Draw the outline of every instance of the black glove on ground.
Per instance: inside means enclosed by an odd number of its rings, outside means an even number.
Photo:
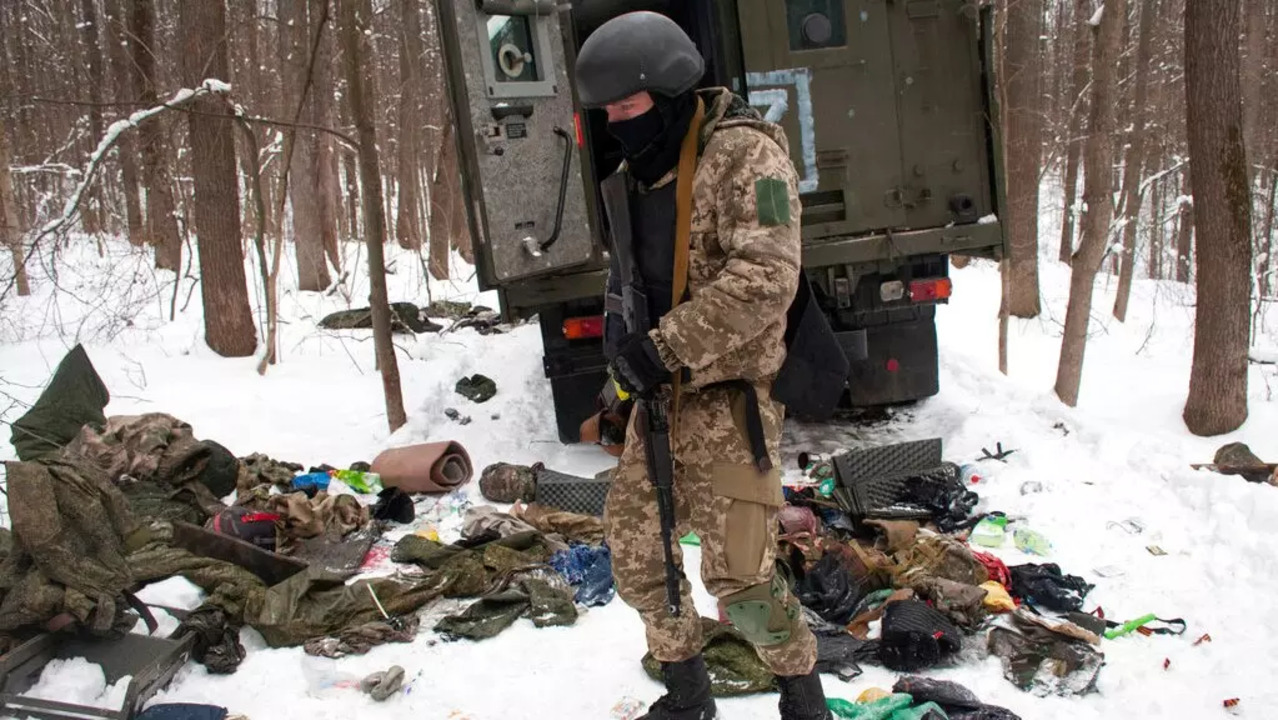
[[[610,372],[624,391],[641,396],[648,394],[659,385],[670,380],[671,375],[662,362],[653,342],[647,333],[631,333],[619,339],[616,354],[610,365]]]

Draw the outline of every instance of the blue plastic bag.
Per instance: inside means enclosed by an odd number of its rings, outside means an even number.
[[[578,603],[588,606],[600,606],[608,604],[615,594],[611,565],[611,557],[609,549],[605,546],[595,547],[577,544],[572,546],[566,551],[559,551],[550,559],[550,565],[566,579],[576,590],[574,599]]]

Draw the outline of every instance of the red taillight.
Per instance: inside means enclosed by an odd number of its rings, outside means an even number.
[[[604,322],[604,316],[592,316],[566,319],[563,324],[563,334],[566,339],[572,340],[594,338],[599,338],[603,336]]]
[[[576,139],[579,148],[584,147],[584,136],[579,113],[574,113],[574,124]]]
[[[948,278],[935,279],[914,281],[910,283],[910,300],[916,302],[934,301],[948,299],[952,292],[952,281]]]

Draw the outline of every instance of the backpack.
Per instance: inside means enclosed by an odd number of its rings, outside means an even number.
[[[787,351],[786,358],[773,384],[772,397],[786,407],[789,414],[815,420],[826,420],[833,414],[845,388],[850,368],[849,360],[827,319],[815,299],[806,273],[801,271],[796,295],[787,311],[787,324],[784,338]]]

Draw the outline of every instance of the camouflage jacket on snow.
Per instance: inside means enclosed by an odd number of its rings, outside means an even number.
[[[692,389],[731,379],[770,380],[785,360],[784,336],[787,310],[797,290],[801,258],[800,207],[796,172],[790,160],[787,137],[779,126],[766,122],[739,97],[722,87],[698,92],[707,107],[700,138],[701,154],[694,178],[687,300],[667,313],[650,333],[665,364],[672,370],[689,368]],[[676,179],[673,170],[657,186]]]

